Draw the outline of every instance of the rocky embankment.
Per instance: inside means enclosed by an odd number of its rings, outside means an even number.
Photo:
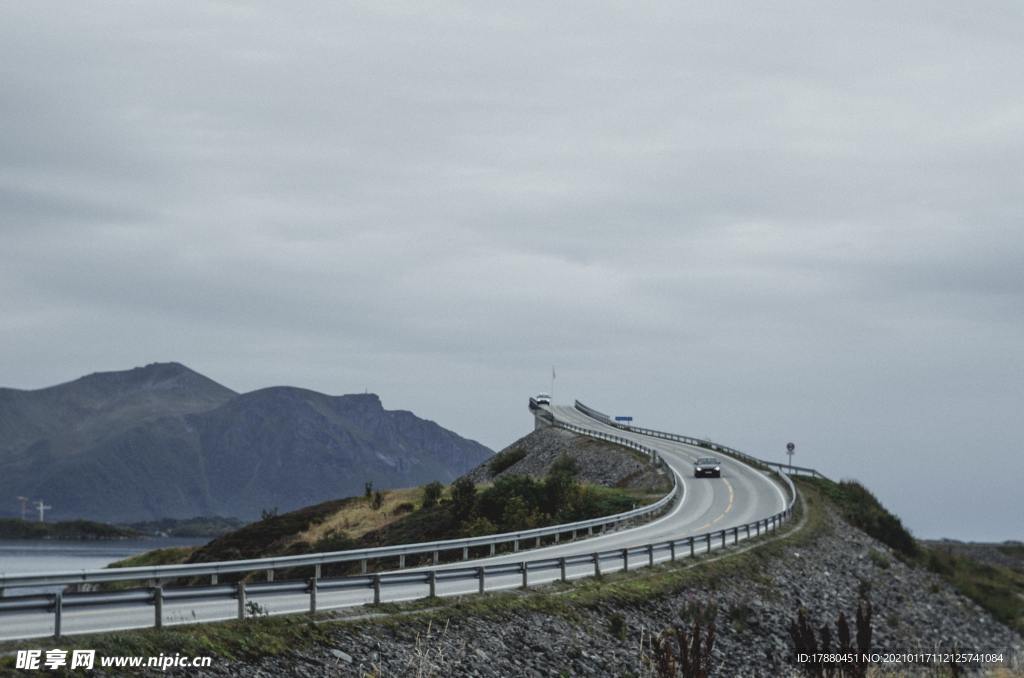
[[[745,554],[735,553],[704,565],[682,564],[660,569],[656,578],[648,571],[604,579],[597,592],[591,583],[588,595],[564,594],[534,592],[495,599],[470,614],[447,605],[413,616],[337,624],[326,627],[328,642],[248,663],[218,662],[207,675],[287,676],[362,675],[387,676],[655,676],[650,661],[650,635],[683,623],[714,604],[716,629],[711,676],[776,676],[801,675],[794,662],[789,627],[802,607],[816,630],[826,623],[834,630],[840,611],[852,621],[859,601],[868,598],[873,606],[871,650],[880,652],[953,650],[1003,653],[1006,663],[994,667],[1018,676],[1024,644],[1022,638],[927,570],[906,567],[886,546],[845,523],[824,505],[803,529],[785,540]],[[927,668],[896,666],[898,674],[950,675]],[[545,596],[543,605],[529,605],[529,598]]]
[[[670,482],[666,475],[658,473],[643,454],[615,444],[591,438],[553,427],[536,430],[511,444],[489,460],[465,475],[476,484],[491,482],[500,477],[519,475],[543,478],[559,458],[564,455],[574,459],[578,471],[577,480],[582,483],[627,488],[645,492],[666,491]]]

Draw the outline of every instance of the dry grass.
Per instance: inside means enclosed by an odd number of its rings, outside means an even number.
[[[412,503],[417,510],[421,505],[422,488],[403,488],[383,491],[383,503],[380,509],[374,509],[369,500],[343,509],[323,521],[296,535],[295,541],[314,543],[326,535],[341,533],[352,539],[357,539],[370,532],[380,529],[407,514],[396,510],[402,503]]]

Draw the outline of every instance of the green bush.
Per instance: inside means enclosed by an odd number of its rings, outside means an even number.
[[[357,548],[357,542],[346,536],[343,532],[331,531],[313,543],[312,548],[313,552],[330,552],[348,550]]]
[[[884,554],[876,549],[869,549],[869,557],[874,564],[881,569],[888,569],[890,566],[890,561]]]
[[[452,498],[451,503],[451,511],[455,519],[461,522],[468,520],[474,512],[476,506],[477,496],[475,484],[467,478],[460,478],[452,485],[451,494]]]
[[[625,640],[627,636],[627,627],[624,616],[619,613],[614,613],[609,616],[609,631],[612,636],[620,640]]]
[[[423,491],[421,505],[422,509],[428,509],[437,505],[443,493],[444,487],[439,481],[434,481],[424,486]]]
[[[516,463],[524,458],[528,454],[525,448],[515,448],[498,453],[489,463],[488,468],[491,478],[496,476]]]

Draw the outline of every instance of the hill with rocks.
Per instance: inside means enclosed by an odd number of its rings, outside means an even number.
[[[550,426],[536,430],[512,443],[491,458],[469,472],[464,476],[478,484],[487,483],[500,478],[518,475],[542,478],[548,474],[559,459],[564,456],[573,460],[578,471],[578,480],[583,483],[623,488],[649,493],[668,491],[671,487],[671,479],[665,472],[653,466],[644,454],[616,444]]]
[[[159,363],[124,371],[93,374],[65,384],[37,390],[0,389],[0,496],[42,498],[54,506],[47,516],[121,522],[220,515],[252,520],[268,509],[285,511],[339,497],[361,494],[366,481],[379,488],[411,486],[435,480],[449,482],[491,456],[489,448],[406,411],[385,410],[377,394],[331,396],[305,389],[281,386],[239,394],[178,363]]]

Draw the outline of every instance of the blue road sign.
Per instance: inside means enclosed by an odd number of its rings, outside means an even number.
[[[633,421],[633,417],[631,416],[616,416],[614,417],[615,421],[629,422]]]

